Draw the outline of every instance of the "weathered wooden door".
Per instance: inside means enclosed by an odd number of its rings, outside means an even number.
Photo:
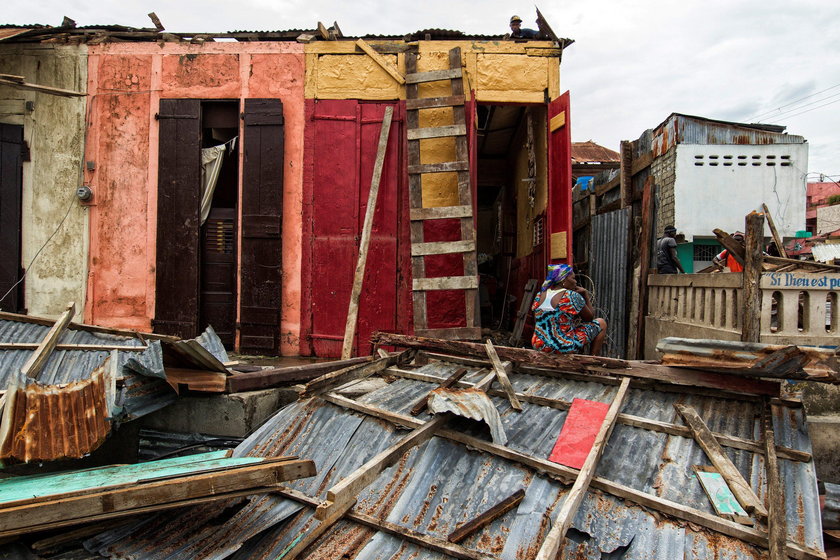
[[[212,208],[206,221],[202,228],[200,314],[200,325],[211,325],[226,347],[232,348],[235,342],[236,274],[237,265],[236,258],[236,208]]]
[[[154,331],[193,339],[198,333],[199,251],[200,150],[201,146],[200,100],[164,99],[160,101],[159,121],[160,125],[160,144],[159,148],[156,277]]]
[[[355,100],[323,100],[307,104],[307,115],[311,123],[307,128],[306,174],[304,182],[305,212],[303,304],[301,353],[329,357],[340,356],[366,204],[384,112],[389,103],[361,103]],[[407,213],[407,200],[404,195],[403,107],[394,103],[395,109],[384,162],[359,306],[358,328],[354,347],[357,354],[368,354],[370,333],[376,330],[405,331],[410,321],[411,298],[408,283],[408,220],[400,218]]]
[[[548,261],[553,262],[572,262],[572,249],[571,160],[570,106],[569,91],[550,102],[548,106],[548,196],[546,241],[549,248]]]
[[[281,243],[282,223],[284,157],[284,126],[282,102],[278,99],[246,99],[243,136],[244,160],[242,191],[242,241],[240,311],[240,349],[244,352],[257,352],[274,355],[279,352],[282,279],[282,247]]]
[[[23,282],[17,284],[22,277],[21,256],[21,212],[23,127],[19,125],[0,124],[0,310],[10,312],[23,312]]]

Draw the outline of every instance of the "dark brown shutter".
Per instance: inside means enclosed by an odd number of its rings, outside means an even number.
[[[282,200],[284,160],[284,127],[282,101],[276,99],[245,99],[244,156],[242,208],[242,237],[240,315],[240,351],[255,352],[275,355],[279,353],[282,276],[281,261]]]
[[[0,299],[0,310],[18,313],[23,311],[23,282],[15,286],[22,276],[21,257],[21,215],[23,127],[19,125],[0,124]]]
[[[184,338],[197,337],[198,309],[200,172],[201,129],[200,124],[200,101],[164,99],[160,101],[159,124],[158,205],[157,230],[156,300],[154,327],[155,332],[175,335]]]

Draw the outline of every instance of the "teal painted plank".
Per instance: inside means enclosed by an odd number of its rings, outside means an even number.
[[[264,458],[256,457],[226,458],[227,451],[221,451],[131,465],[123,465],[92,469],[32,476],[7,478],[0,480],[0,503],[4,503],[48,496],[135,483],[142,480],[189,474],[215,468],[240,466],[262,462]]]

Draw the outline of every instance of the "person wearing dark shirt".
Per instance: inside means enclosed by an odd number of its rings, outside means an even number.
[[[535,39],[539,37],[539,32],[535,30],[521,27],[522,21],[518,15],[513,15],[510,20],[510,25],[511,31],[510,38]]]
[[[676,228],[670,225],[665,227],[663,237],[656,241],[656,260],[657,272],[661,274],[674,274],[679,272],[685,273],[676,253]]]

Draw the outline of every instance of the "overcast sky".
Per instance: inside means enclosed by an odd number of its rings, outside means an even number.
[[[775,123],[787,126],[789,133],[805,136],[810,145],[809,180],[817,180],[820,172],[840,180],[840,37],[840,0],[644,0],[637,2],[598,0],[556,0],[539,7],[557,35],[577,41],[565,52],[561,69],[561,87],[572,92],[571,126],[574,141],[592,140],[617,151],[621,139],[633,140],[674,112],[732,121]],[[196,0],[141,1],[13,0],[2,8],[4,23],[59,25],[64,15],[76,20],[78,25],[117,24],[138,27],[152,26],[146,14],[155,11],[169,32],[310,29],[320,20],[329,26],[336,20],[346,36],[373,34],[403,34],[427,28],[457,29],[471,34],[501,34],[507,32],[510,15],[522,16],[525,27],[536,27],[534,4],[523,2],[440,0],[360,0],[340,2],[321,0]]]

